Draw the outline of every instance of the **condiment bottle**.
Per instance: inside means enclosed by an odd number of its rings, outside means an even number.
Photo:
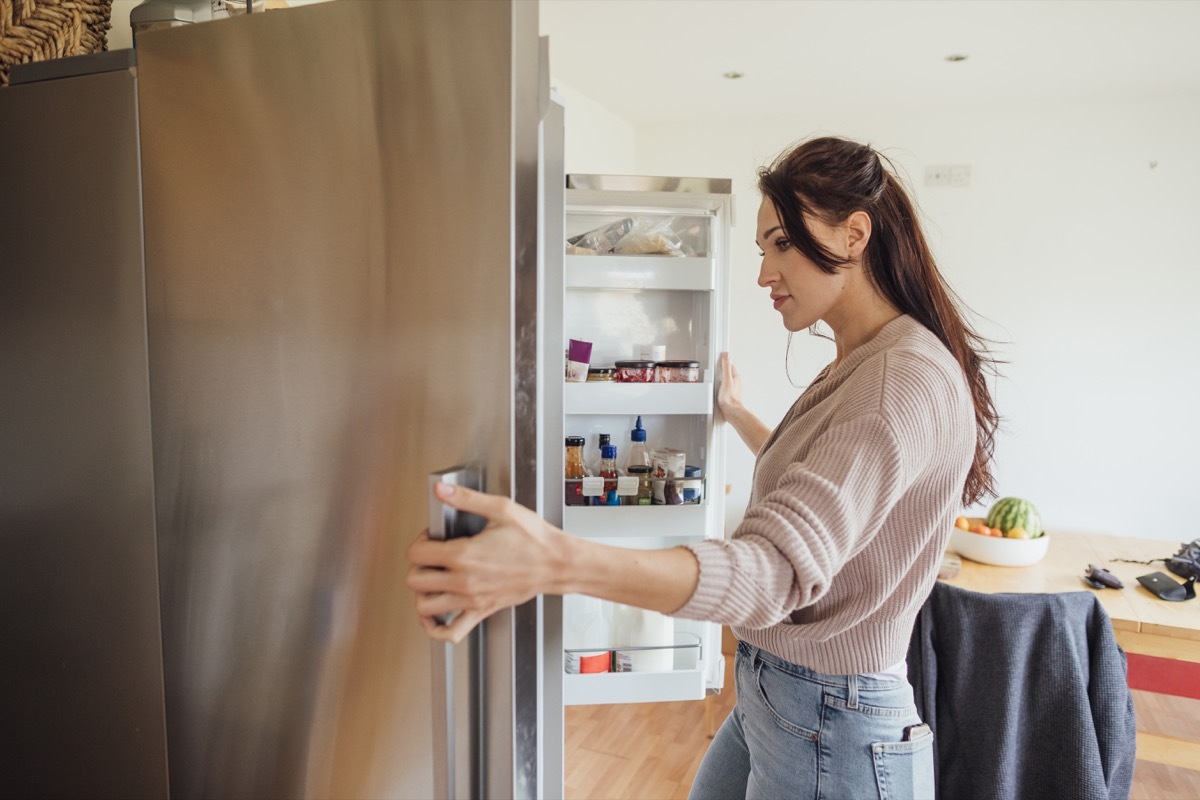
[[[565,474],[564,501],[567,506],[588,505],[588,500],[582,493],[582,479],[588,475],[583,459],[584,438],[580,436],[567,436],[565,440]]]
[[[596,505],[619,505],[620,501],[617,492],[617,480],[619,473],[616,464],[617,449],[614,445],[606,444],[601,447],[601,460],[599,470],[599,476],[605,479],[603,486],[604,495],[596,499]]]
[[[587,464],[590,475],[599,475],[601,454],[603,446],[611,444],[611,435],[607,433],[598,433],[598,444],[595,457],[589,460]]]
[[[631,475],[630,468],[637,465],[651,466],[651,458],[646,443],[646,432],[642,425],[642,418],[638,415],[635,428],[630,433],[631,442],[627,456],[626,473]]]

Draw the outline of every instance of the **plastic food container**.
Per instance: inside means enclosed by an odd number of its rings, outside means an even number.
[[[610,382],[614,380],[614,369],[610,368],[589,368],[587,378],[587,382]]]
[[[654,495],[653,504],[679,505],[683,503],[679,485],[685,473],[685,452],[670,448],[659,448],[652,451],[651,460]]]
[[[655,362],[646,360],[626,360],[615,362],[613,380],[617,382],[624,382],[645,383],[654,382],[656,373]]]
[[[680,482],[682,500],[684,504],[699,504],[703,502],[703,488],[702,471],[700,467],[690,465],[686,465],[684,471],[684,480]]]
[[[657,382],[670,383],[697,383],[700,378],[700,364],[696,361],[661,361],[656,363]]]

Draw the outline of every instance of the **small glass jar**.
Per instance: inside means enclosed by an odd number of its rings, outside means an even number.
[[[628,476],[638,478],[638,494],[622,498],[625,505],[653,505],[653,484],[651,478],[651,472],[652,468],[648,465],[634,464],[627,468]]]
[[[587,375],[587,382],[611,382],[614,378],[614,369],[610,368],[589,368]]]
[[[700,362],[686,360],[678,361],[673,360],[656,362],[656,381],[666,383],[695,383],[700,381]]]
[[[566,436],[565,441],[565,464],[564,503],[568,506],[588,505],[588,498],[582,494],[582,479],[587,476],[587,471],[583,461],[583,454],[584,438],[579,436]]]
[[[646,360],[626,360],[624,361],[616,361],[613,380],[617,382],[647,383],[654,382],[656,373],[655,362]]]
[[[684,469],[684,480],[680,482],[681,488],[681,496],[683,504],[701,504],[703,500],[703,488],[702,471],[700,467],[690,465],[686,465]]]

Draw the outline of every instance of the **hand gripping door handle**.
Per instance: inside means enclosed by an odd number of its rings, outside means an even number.
[[[455,722],[455,687],[454,644],[434,641],[432,645],[431,660],[433,715],[434,795],[437,800],[453,800],[457,797],[455,783],[456,775],[455,752],[456,739]],[[428,481],[429,513],[429,534],[431,539],[441,540],[473,535],[481,530],[487,521],[475,515],[464,513],[443,504],[433,495],[433,487],[440,482],[480,490],[484,488],[483,468],[472,466],[459,466],[430,474]],[[437,620],[444,625],[452,620],[454,614]]]

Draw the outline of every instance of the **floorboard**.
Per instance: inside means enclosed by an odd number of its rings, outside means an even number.
[[[706,723],[705,703],[712,703],[712,725],[719,726],[734,705],[733,655],[726,656],[725,691],[704,701],[569,707],[565,718],[566,800],[685,800],[712,733]],[[1200,702],[1133,691],[1139,730],[1200,741]],[[1130,800],[1200,800],[1200,765],[1192,769],[1137,760]]]

